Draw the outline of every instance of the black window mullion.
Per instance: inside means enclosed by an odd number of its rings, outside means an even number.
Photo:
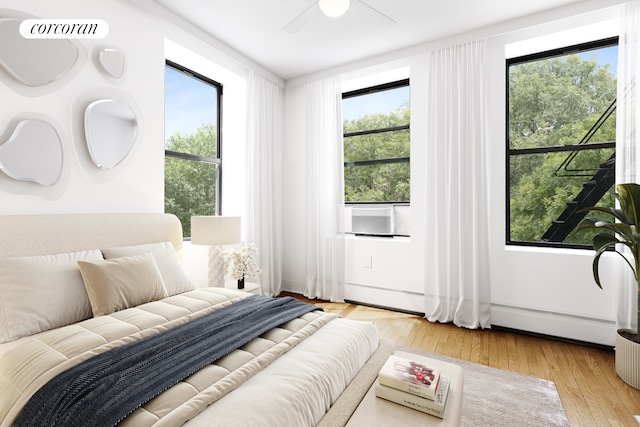
[[[534,154],[539,154],[557,152],[572,152],[592,150],[611,148],[615,148],[616,146],[615,142],[604,142],[600,143],[592,143],[580,145],[566,145],[562,146],[540,147],[532,148],[510,149],[508,150],[508,154],[512,156]]]
[[[507,59],[507,70],[511,65],[523,64],[529,62],[534,62],[539,60],[546,59],[578,53],[589,50],[616,45],[618,44],[619,38],[618,36],[613,37],[596,41],[584,43],[567,47],[555,49],[548,51],[526,55],[515,58],[511,58]]]
[[[384,159],[370,160],[352,161],[344,162],[344,166],[365,166],[381,164],[407,163],[410,163],[410,157],[402,157],[400,158],[390,158]]]
[[[406,86],[409,86],[410,79],[405,79],[397,81],[383,84],[365,88],[343,93],[342,95],[342,99],[346,99],[359,96],[378,92],[386,90],[394,89]]]
[[[179,152],[170,150],[165,150],[165,156],[166,156],[188,160],[204,162],[209,163],[221,165],[221,159],[217,158],[195,155],[188,153]]]
[[[400,131],[405,130],[410,130],[410,125],[406,125],[397,126],[393,127],[376,129],[366,130],[354,132],[344,133],[343,137],[346,138],[350,137],[367,135],[383,133]]]

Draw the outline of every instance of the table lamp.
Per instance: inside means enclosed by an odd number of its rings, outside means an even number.
[[[222,245],[237,243],[241,241],[241,218],[238,216],[193,216],[191,219],[191,243],[195,245],[209,245],[208,285],[211,287],[224,287],[225,275],[221,254],[222,250]]]

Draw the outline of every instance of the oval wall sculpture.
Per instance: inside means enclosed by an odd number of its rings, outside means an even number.
[[[77,47],[67,39],[27,39],[22,37],[19,32],[19,26],[23,19],[11,18],[0,18],[0,61],[0,65],[13,77],[27,86],[35,87],[44,86],[61,78],[73,68],[79,57],[79,53]]]
[[[98,59],[99,63],[105,72],[116,79],[122,78],[124,74],[126,61],[124,53],[118,49],[114,48],[102,48],[98,54]]]
[[[91,158],[97,167],[101,169],[109,169],[115,167],[124,160],[134,146],[138,131],[137,117],[129,105],[125,102],[111,99],[102,99],[91,103],[86,109],[84,122],[86,142]]]
[[[19,122],[11,136],[8,140],[0,145],[0,170],[13,179],[23,181],[31,181],[46,186],[52,186],[56,184],[62,172],[63,164],[63,150],[61,141],[57,132],[53,126],[45,121],[37,119],[26,119]]]

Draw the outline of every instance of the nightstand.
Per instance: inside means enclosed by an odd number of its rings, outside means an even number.
[[[244,289],[237,289],[237,280],[227,280],[225,283],[225,288],[237,290],[253,294],[260,295],[262,294],[260,285],[256,283],[245,281],[245,285]]]

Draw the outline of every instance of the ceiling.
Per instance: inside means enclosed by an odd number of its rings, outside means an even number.
[[[573,3],[580,0],[538,0],[534,1],[508,0],[352,0],[349,10],[340,18],[330,18],[321,13],[316,0],[153,0],[171,12],[181,17],[285,80],[365,58],[424,43],[430,41]],[[304,12],[303,18],[282,31],[292,20]],[[296,30],[297,23],[306,22]]]

